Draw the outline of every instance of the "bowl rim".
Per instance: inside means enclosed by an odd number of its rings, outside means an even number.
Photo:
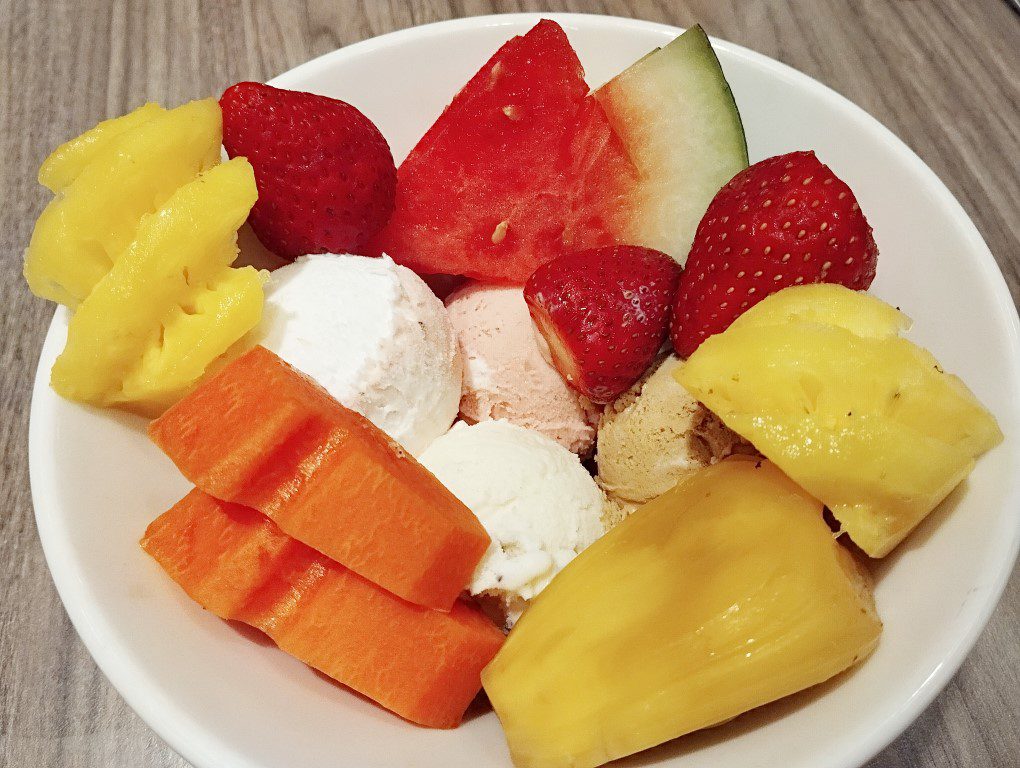
[[[62,341],[65,310],[58,307],[46,335],[33,387],[29,431],[29,474],[35,517],[43,552],[60,599],[72,623],[97,665],[130,707],[174,750],[197,768],[266,768],[265,764],[238,754],[230,745],[168,697],[118,639],[110,623],[102,618],[84,572],[76,566],[73,544],[57,522],[59,516],[44,490],[57,483],[53,465],[45,459],[46,437],[53,434],[53,409],[44,405],[51,394],[43,365]],[[1013,352],[1009,363],[1015,377],[1020,381],[1020,318],[1002,272],[969,215],[943,182],[912,149],[872,115],[830,87],[781,62],[737,44],[711,37],[714,47],[766,70],[771,75],[806,89],[863,122],[910,163],[940,204],[948,207],[994,292],[995,310],[1002,320]],[[853,751],[832,755],[820,768],[859,768],[898,737],[927,708],[961,666],[987,624],[1014,570],[1020,545],[1020,515],[1009,543],[1008,566],[1000,569],[982,601],[967,606],[968,617],[949,652],[907,699]],[[638,19],[586,13],[533,13],[529,12],[466,17],[404,28],[344,46],[309,60],[267,82],[286,89],[332,66],[335,61],[364,52],[398,46],[412,38],[419,39],[476,27],[520,27],[547,18],[569,27],[573,24],[606,28],[642,29],[678,36],[684,28]],[[1004,497],[1004,508],[1020,509],[1020,481],[1015,481]]]

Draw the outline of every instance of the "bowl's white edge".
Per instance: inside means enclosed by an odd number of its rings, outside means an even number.
[[[56,515],[40,512],[50,507],[38,489],[55,486],[56,478],[47,475],[53,467],[43,460],[44,436],[53,434],[49,412],[34,407],[48,392],[48,377],[40,369],[34,383],[29,438],[30,481],[40,540],[57,590],[73,624],[96,663],[135,712],[189,762],[201,768],[265,768],[241,757],[204,725],[177,708],[150,679],[144,668],[136,664],[108,627],[90,611],[89,589],[83,574],[70,564],[71,545],[64,530],[55,525]],[[776,76],[808,87],[868,124],[887,141],[898,146],[930,184],[932,190],[963,225],[995,293],[998,312],[1007,325],[1014,349],[1014,373],[1020,379],[1020,319],[1002,274],[973,222],[943,182],[911,149],[879,121],[836,92],[795,69],[743,47],[713,38],[713,44],[734,56],[745,58],[772,71]],[[960,637],[949,658],[939,665],[905,703],[847,761],[835,756],[830,763],[816,768],[858,768],[896,738],[927,707],[957,671],[987,623],[1012,572],[1004,568],[982,602],[969,606],[969,630]],[[573,21],[639,27],[676,35],[683,31],[676,27],[640,20],[585,14],[525,13],[465,18],[405,29],[362,41],[315,58],[270,81],[282,88],[314,69],[328,66],[333,58],[366,48],[399,45],[405,37],[474,26],[521,25],[549,17],[567,26]],[[55,316],[43,345],[40,362],[53,359],[60,336]],[[1020,481],[1016,481],[1005,501],[1007,507],[1020,509]],[[1020,547],[1020,517],[1009,545],[1014,564]]]

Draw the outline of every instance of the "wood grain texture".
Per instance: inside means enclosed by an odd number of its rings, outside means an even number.
[[[823,81],[871,112],[913,147],[947,184],[973,218],[999,262],[1016,301],[1020,296],[1020,18],[1001,0],[760,0],[646,0],[548,3],[466,0],[255,2],[51,0],[0,0],[0,343],[0,443],[4,470],[0,482],[0,767],[182,768],[185,764],[128,709],[93,664],[66,618],[45,566],[32,515],[27,466],[27,436],[31,381],[52,307],[30,296],[20,277],[21,253],[47,196],[34,180],[39,163],[54,146],[103,118],[122,113],[149,98],[169,105],[218,92],[241,79],[266,79],[316,55],[394,29],[459,16],[497,12],[567,10],[631,16],[681,25],[701,21],[711,33],[775,57]],[[874,760],[867,768],[1004,768],[1020,764],[1020,680],[1020,571],[1015,573],[987,630],[953,682],[911,729]]]

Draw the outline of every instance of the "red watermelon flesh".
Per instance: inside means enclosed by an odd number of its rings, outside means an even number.
[[[419,273],[462,275],[491,282],[523,284],[535,269],[564,251],[613,244],[627,191],[635,184],[636,172],[597,100],[589,97],[583,69],[561,26],[545,19],[526,34],[509,40],[471,79],[411,152],[398,171],[396,209],[389,223],[373,244],[375,252],[384,252]]]

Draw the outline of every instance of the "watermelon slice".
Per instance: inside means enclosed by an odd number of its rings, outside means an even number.
[[[471,79],[411,152],[398,171],[396,209],[388,226],[375,240],[374,251],[388,253],[397,261],[423,274],[457,274],[494,282],[523,284],[535,268],[567,250],[614,244],[628,190],[635,186],[637,175],[598,102],[589,97],[583,69],[561,26],[545,19],[526,34],[509,40]]]
[[[697,25],[663,48],[651,52],[590,96],[580,64],[561,27],[545,19],[525,35],[510,40],[466,85],[398,169],[396,212],[373,246],[421,274],[462,275],[491,282],[523,284],[536,268],[564,252],[613,244],[639,245],[664,251],[681,263],[686,259],[697,226],[714,194],[749,162],[739,113],[709,38]]]

